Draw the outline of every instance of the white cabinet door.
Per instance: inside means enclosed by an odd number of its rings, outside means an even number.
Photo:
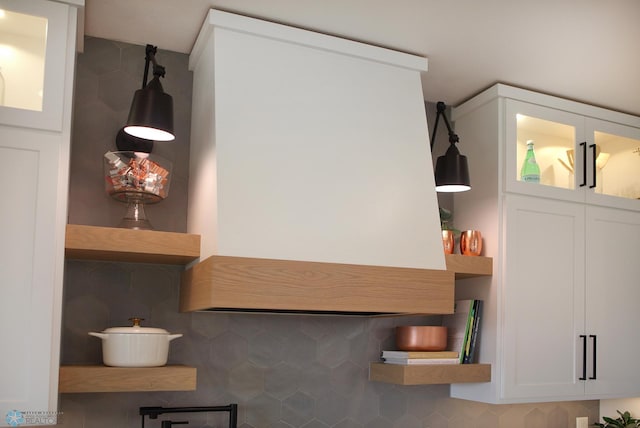
[[[501,394],[503,398],[516,399],[530,398],[534,399],[558,397],[575,397],[584,393],[584,383],[578,380],[577,373],[582,370],[581,359],[576,356],[576,345],[584,328],[584,206],[580,204],[529,197],[509,195],[505,198],[505,244],[504,258],[505,274],[503,283],[504,301],[504,374]]]
[[[0,299],[2,305],[0,312],[0,338],[2,345],[0,356],[0,425],[4,426],[6,416],[9,411],[34,412],[55,411],[57,400],[57,368],[59,357],[60,303],[63,248],[59,228],[58,199],[60,145],[56,136],[45,133],[38,134],[26,129],[0,126],[0,158],[4,160],[0,172],[0,182],[5,183],[3,187],[3,208],[0,212]],[[67,201],[63,194],[60,199]]]
[[[505,141],[505,191],[510,192],[577,202],[584,201],[584,187],[583,156],[585,152],[584,117],[573,113],[511,99],[506,99]],[[523,182],[520,178],[520,171],[525,158],[527,147],[527,141],[533,141],[536,160],[540,168],[540,183]]]
[[[587,381],[587,394],[599,397],[611,397],[636,396],[640,395],[640,375],[638,354],[640,356],[640,312],[639,308],[640,296],[640,267],[638,246],[640,242],[640,213],[616,209],[596,207],[587,207],[587,237],[586,292],[587,324],[586,331],[589,336],[588,364],[587,377],[594,378]],[[595,352],[593,348],[594,336],[596,341]],[[594,371],[594,354],[596,358]]]
[[[586,199],[588,203],[606,207],[613,207],[631,210],[640,211],[640,128],[636,127],[623,125],[608,121],[593,119],[586,119],[586,134],[588,138],[587,150],[589,163],[588,168],[587,184],[588,190]]]

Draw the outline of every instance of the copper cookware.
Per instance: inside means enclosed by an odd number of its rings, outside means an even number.
[[[447,349],[447,327],[439,326],[398,326],[396,329],[396,349],[404,351],[442,351]]]

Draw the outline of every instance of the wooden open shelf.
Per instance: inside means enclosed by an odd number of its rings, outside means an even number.
[[[445,255],[446,266],[448,271],[455,271],[455,279],[462,279],[481,276],[492,276],[493,272],[493,259],[489,257],[479,256],[467,256],[455,254]]]
[[[480,276],[492,276],[492,258],[478,256],[446,255],[446,270],[419,269],[220,256],[212,256],[183,272],[180,311],[208,310],[325,313],[343,313],[368,315],[453,314],[455,280]],[[77,259],[186,265],[200,257],[200,236],[190,234],[77,225],[66,225],[66,258]],[[60,368],[59,390],[63,393],[149,391],[188,391],[196,388],[196,368],[184,366],[170,366],[151,368],[119,368],[100,366],[64,366]],[[476,382],[489,382],[491,377],[491,366],[484,364],[412,366],[371,363],[370,380],[405,385]]]
[[[66,230],[65,253],[67,259],[84,259],[108,261],[171,264],[184,265],[198,259],[200,252],[200,236],[191,234],[145,230],[135,230],[127,229],[68,224]]]
[[[59,378],[59,393],[119,392],[152,391],[192,391],[196,389],[196,380],[197,370],[193,367],[178,365],[172,365],[160,367],[134,368],[111,367],[99,365],[67,365],[60,367]]]
[[[491,382],[491,366],[488,364],[467,364],[445,365],[438,364],[428,365],[402,365],[379,363],[371,363],[370,367],[369,380],[374,381],[404,385],[444,384],[461,383]]]

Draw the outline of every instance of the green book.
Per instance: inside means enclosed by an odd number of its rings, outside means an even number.
[[[473,307],[475,300],[471,299],[465,300],[457,300],[454,304],[454,314],[443,316],[443,326],[447,326],[447,350],[458,352],[460,363],[463,362],[469,333]]]

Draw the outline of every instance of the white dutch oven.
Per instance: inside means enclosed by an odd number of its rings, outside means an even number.
[[[160,328],[140,327],[141,318],[130,318],[134,325],[130,327],[114,327],[105,329],[102,333],[90,332],[88,334],[102,339],[103,363],[108,366],[123,367],[152,367],[163,366],[167,363],[169,342],[182,336],[182,334],[170,334],[165,330]]]

